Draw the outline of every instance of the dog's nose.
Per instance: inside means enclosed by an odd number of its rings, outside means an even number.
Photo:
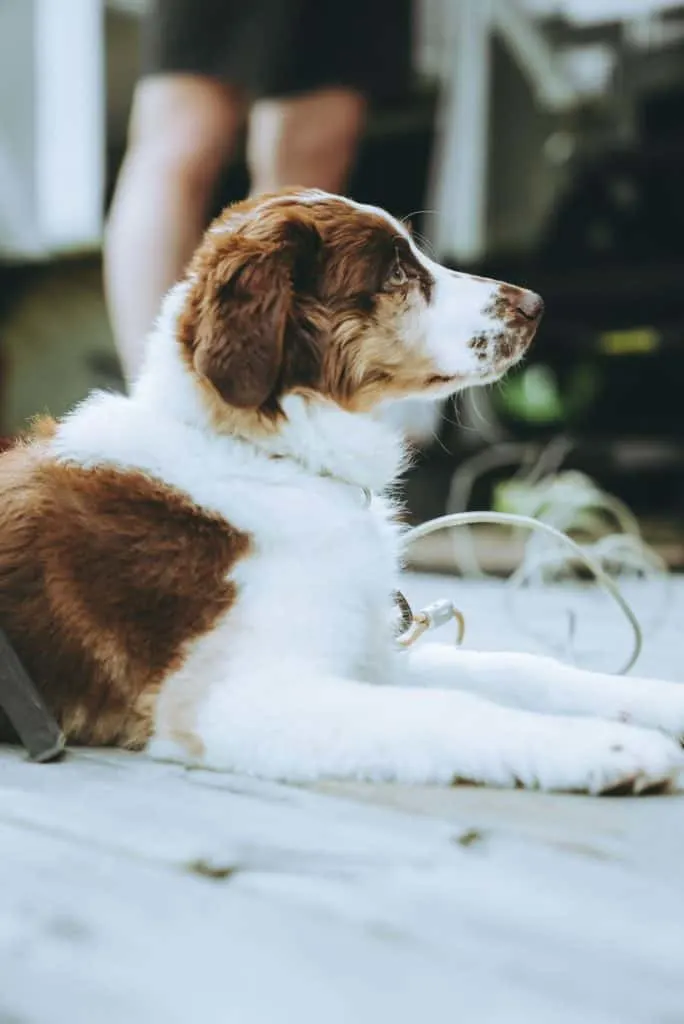
[[[537,294],[531,291],[525,290],[521,290],[516,305],[516,310],[525,320],[536,321],[540,319],[544,310],[544,303],[541,297]]]

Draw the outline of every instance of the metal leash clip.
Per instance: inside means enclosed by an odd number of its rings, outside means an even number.
[[[396,600],[402,614],[401,624],[404,629],[396,639],[397,644],[403,648],[407,648],[413,645],[427,631],[438,628],[452,621],[457,622],[458,630],[455,642],[457,646],[463,642],[465,631],[465,621],[462,612],[454,606],[453,602],[446,599],[439,599],[417,613],[413,613],[403,594],[398,594]]]

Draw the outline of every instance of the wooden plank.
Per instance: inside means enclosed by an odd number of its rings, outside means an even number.
[[[268,1022],[452,1020],[617,1023],[676,1020],[684,998],[684,897],[676,869],[681,848],[662,832],[651,842],[670,846],[670,872],[599,857],[499,832],[473,841],[470,816],[416,816],[298,789],[148,763],[144,758],[111,753],[76,756],[50,769],[28,764],[9,752],[0,753],[0,872],[4,883],[0,914],[0,964],[6,965],[0,993],[0,1017],[28,1022],[67,1019],[77,1023],[207,1021]],[[653,801],[673,818],[681,815],[681,802]]]

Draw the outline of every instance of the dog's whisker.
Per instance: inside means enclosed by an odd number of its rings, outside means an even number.
[[[429,215],[433,215],[437,212],[433,209],[416,209],[407,214],[399,220],[403,223],[409,222],[411,218],[417,216]]]

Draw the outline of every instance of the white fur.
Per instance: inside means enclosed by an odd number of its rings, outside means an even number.
[[[231,574],[239,589],[236,604],[211,632],[194,643],[182,668],[166,680],[164,692],[197,692],[194,729],[204,751],[197,761],[204,766],[291,780],[314,780],[328,777],[448,783],[456,777],[500,786],[527,785],[551,789],[600,791],[631,779],[636,790],[675,776],[683,761],[674,737],[684,737],[684,690],[667,683],[599,677],[546,660],[519,655],[481,655],[428,645],[403,655],[393,643],[391,594],[399,578],[399,537],[389,501],[379,496],[398,473],[403,449],[392,428],[372,416],[347,413],[325,400],[286,399],[287,426],[260,443],[214,434],[175,341],[175,321],[186,285],[171,291],[150,342],[146,367],[131,396],[93,395],[60,425],[51,446],[57,457],[89,467],[103,465],[139,469],[188,494],[197,505],[220,515],[252,538],[252,550]],[[447,294],[449,278],[439,280],[434,338],[446,367],[462,373],[467,330],[478,330],[484,284],[467,286],[468,304],[457,309]],[[188,760],[161,727],[149,750],[159,758]],[[447,344],[440,332],[460,316],[467,327]],[[362,487],[375,492],[370,506],[363,500]]]
[[[493,305],[497,295],[496,283],[471,278],[466,275],[443,268],[423,256],[423,260],[427,265],[436,282],[433,298],[428,309],[428,319],[426,332],[427,346],[440,372],[461,381],[467,380],[470,385],[489,382],[500,375],[501,368],[494,370],[497,337],[501,332],[501,324],[494,314]],[[487,361],[478,361],[476,352],[468,343],[473,337],[481,337],[487,340]],[[512,365],[522,354],[522,350],[516,352],[510,361]]]
[[[380,208],[347,200],[355,208],[385,218],[397,234],[403,235],[408,242],[416,259],[424,265],[435,281],[435,288],[429,305],[420,318],[417,340],[433,358],[436,372],[453,378],[454,384],[445,388],[445,393],[451,393],[457,385],[485,383],[500,375],[502,366],[494,372],[493,365],[497,338],[503,327],[493,311],[500,286],[498,282],[453,271],[435,262],[417,248],[405,225]],[[469,343],[475,336],[488,339],[488,362],[480,362]],[[299,201],[318,202],[326,193],[312,193],[309,198]],[[521,353],[515,353],[510,362],[517,361]]]

